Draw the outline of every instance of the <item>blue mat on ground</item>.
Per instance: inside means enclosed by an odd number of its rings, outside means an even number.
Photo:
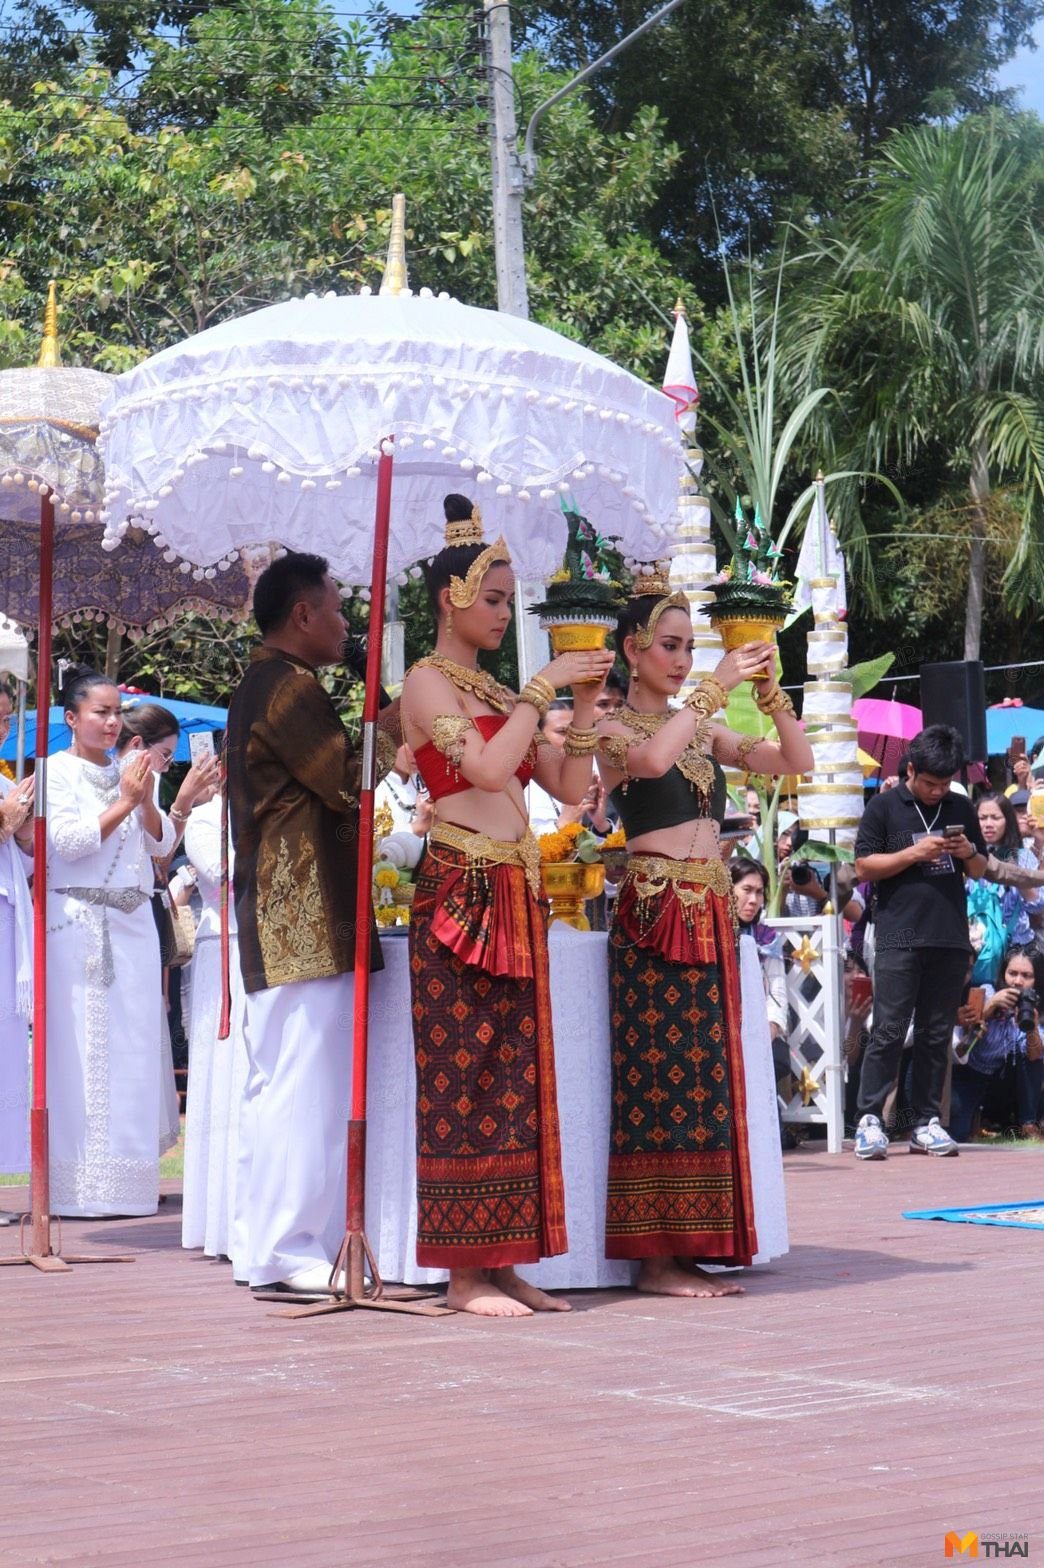
[[[941,1220],[951,1222],[1017,1228],[1044,1230],[1044,1199],[1024,1201],[1020,1203],[998,1204],[904,1212],[901,1217],[912,1220]]]

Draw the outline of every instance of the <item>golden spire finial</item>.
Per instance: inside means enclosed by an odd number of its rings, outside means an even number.
[[[58,320],[56,290],[56,281],[50,280],[44,316],[44,333],[37,362],[37,368],[60,368],[61,362],[58,335]]]
[[[405,248],[405,195],[397,192],[392,199],[392,217],[387,259],[380,289],[380,295],[399,295],[408,288],[408,279]]]
[[[679,295],[676,300],[672,313],[676,320],[680,318],[687,319],[687,313],[681,296]]]

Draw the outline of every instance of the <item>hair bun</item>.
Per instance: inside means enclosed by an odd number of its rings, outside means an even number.
[[[472,517],[473,503],[469,498],[457,493],[452,493],[445,496],[443,500],[444,513],[446,522],[461,521],[467,521]]]

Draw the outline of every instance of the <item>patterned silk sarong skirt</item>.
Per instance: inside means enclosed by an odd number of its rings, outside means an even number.
[[[757,1248],[748,1153],[736,935],[730,879],[721,860],[677,861],[654,855],[633,855],[619,890],[609,944],[612,1051],[612,1108],[606,1234],[606,1257],[632,1259],[677,1255],[721,1263],[749,1264]]]
[[[447,825],[435,827],[419,870],[409,929],[412,1004],[417,1084],[417,1263],[429,1267],[496,1267],[535,1261],[567,1251],[547,957],[546,918],[534,892],[538,869],[533,838],[512,845]]]

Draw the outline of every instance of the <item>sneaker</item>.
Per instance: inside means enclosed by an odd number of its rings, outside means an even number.
[[[878,1116],[868,1113],[861,1118],[856,1128],[854,1150],[856,1157],[863,1160],[882,1160],[886,1158],[889,1145],[889,1141]]]
[[[941,1125],[938,1117],[933,1117],[924,1125],[915,1128],[911,1135],[909,1151],[938,1156],[958,1156],[959,1148],[955,1141]]]

